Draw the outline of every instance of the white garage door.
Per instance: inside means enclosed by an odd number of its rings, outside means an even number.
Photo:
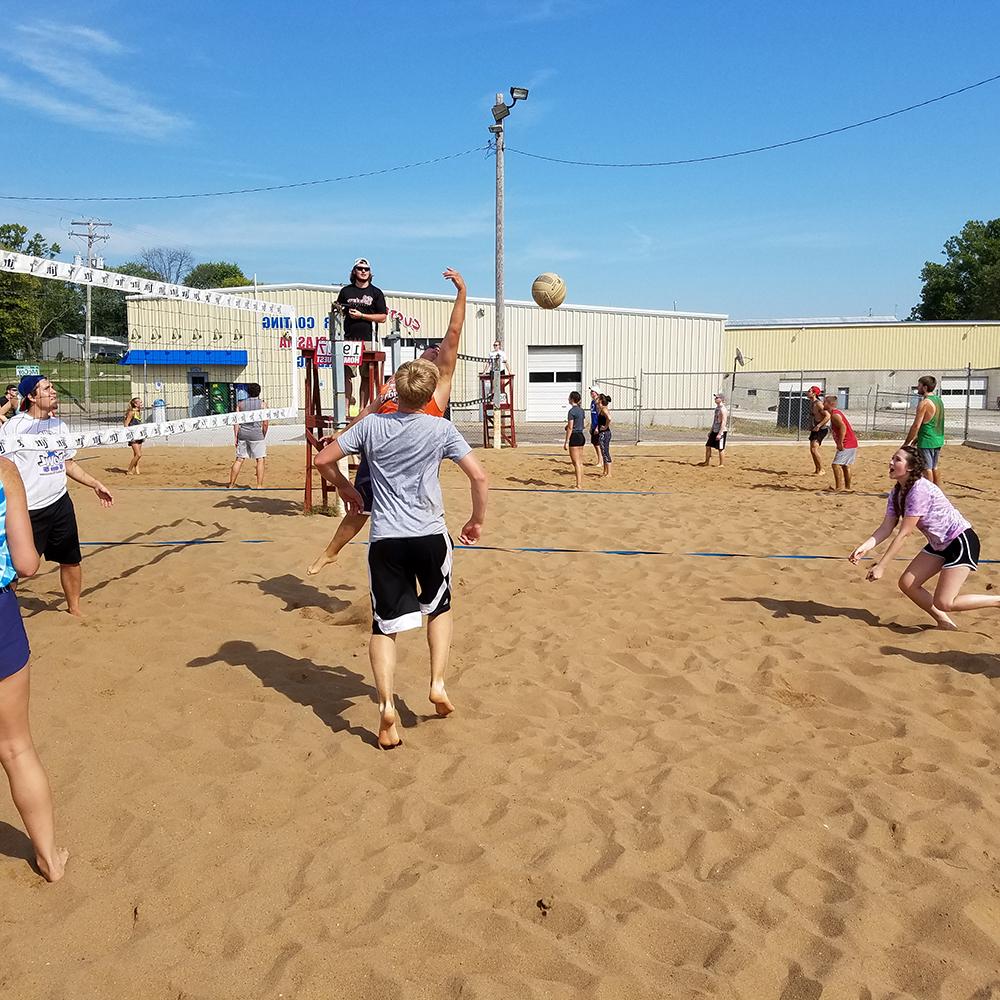
[[[565,421],[569,405],[567,400],[570,392],[575,391],[582,393],[582,346],[570,347],[536,347],[528,346],[528,378],[526,412],[526,421]]]
[[[973,377],[970,382],[966,377],[953,377],[951,378],[942,378],[939,393],[946,409],[953,408],[965,409],[967,397],[970,409],[986,409],[987,379],[984,377]]]

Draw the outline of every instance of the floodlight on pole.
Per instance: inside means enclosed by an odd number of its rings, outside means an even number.
[[[502,353],[504,346],[504,129],[503,121],[510,115],[510,110],[518,100],[527,100],[528,88],[510,87],[512,103],[507,106],[501,93],[497,93],[492,112],[495,124],[488,127],[495,139],[496,165],[496,231],[495,254],[495,338]],[[495,367],[493,373],[493,448],[499,450],[501,446],[501,368]]]

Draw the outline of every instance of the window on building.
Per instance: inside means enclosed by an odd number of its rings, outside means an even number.
[[[529,373],[529,383],[555,383],[555,372],[545,372],[533,371]]]
[[[561,371],[556,373],[555,381],[559,383],[578,383],[582,382],[582,372],[578,371]]]
[[[757,397],[757,389],[747,389],[745,394],[749,397]]]

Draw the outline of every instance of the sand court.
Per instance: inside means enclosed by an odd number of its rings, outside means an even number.
[[[266,490],[223,490],[231,449],[150,448],[137,481],[115,474],[123,455],[93,451],[85,466],[117,492],[112,512],[72,484],[84,547],[83,624],[62,613],[58,574],[47,567],[20,592],[33,652],[33,726],[54,790],[61,839],[73,852],[65,881],[47,888],[28,866],[29,846],[9,798],[0,799],[0,987],[15,997],[481,997],[986,997],[1000,978],[999,619],[987,611],[961,615],[959,633],[928,630],[919,611],[895,589],[895,573],[872,585],[845,557],[882,519],[890,444],[862,447],[851,495],[821,491],[833,476],[813,477],[807,449],[730,444],[724,468],[698,469],[702,447],[616,448],[612,480],[588,466],[583,495],[564,492],[573,472],[558,447],[480,454],[494,486],[481,550],[455,552],[455,635],[448,689],[458,712],[440,720],[427,700],[426,645],[418,632],[400,637],[397,687],[405,748],[378,754],[373,684],[366,653],[370,619],[364,544],[354,544],[316,578],[304,574],[337,522],[300,514],[301,447],[272,448]],[[952,446],[943,455],[945,490],[982,536],[984,560],[999,559],[1000,456]],[[454,536],[469,512],[465,479],[449,467],[442,478]],[[967,590],[999,584],[1000,567],[985,562]]]

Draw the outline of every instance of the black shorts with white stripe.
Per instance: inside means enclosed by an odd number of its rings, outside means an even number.
[[[377,539],[370,544],[368,557],[370,586],[373,614],[372,633],[380,635],[388,635],[421,627],[423,614],[433,617],[451,609],[452,541],[446,533],[426,536]]]
[[[944,560],[941,570],[963,566],[968,567],[972,571],[977,571],[980,554],[980,540],[975,530],[970,527],[952,540],[944,550],[939,551],[932,548],[930,544],[926,545],[923,550]]]

